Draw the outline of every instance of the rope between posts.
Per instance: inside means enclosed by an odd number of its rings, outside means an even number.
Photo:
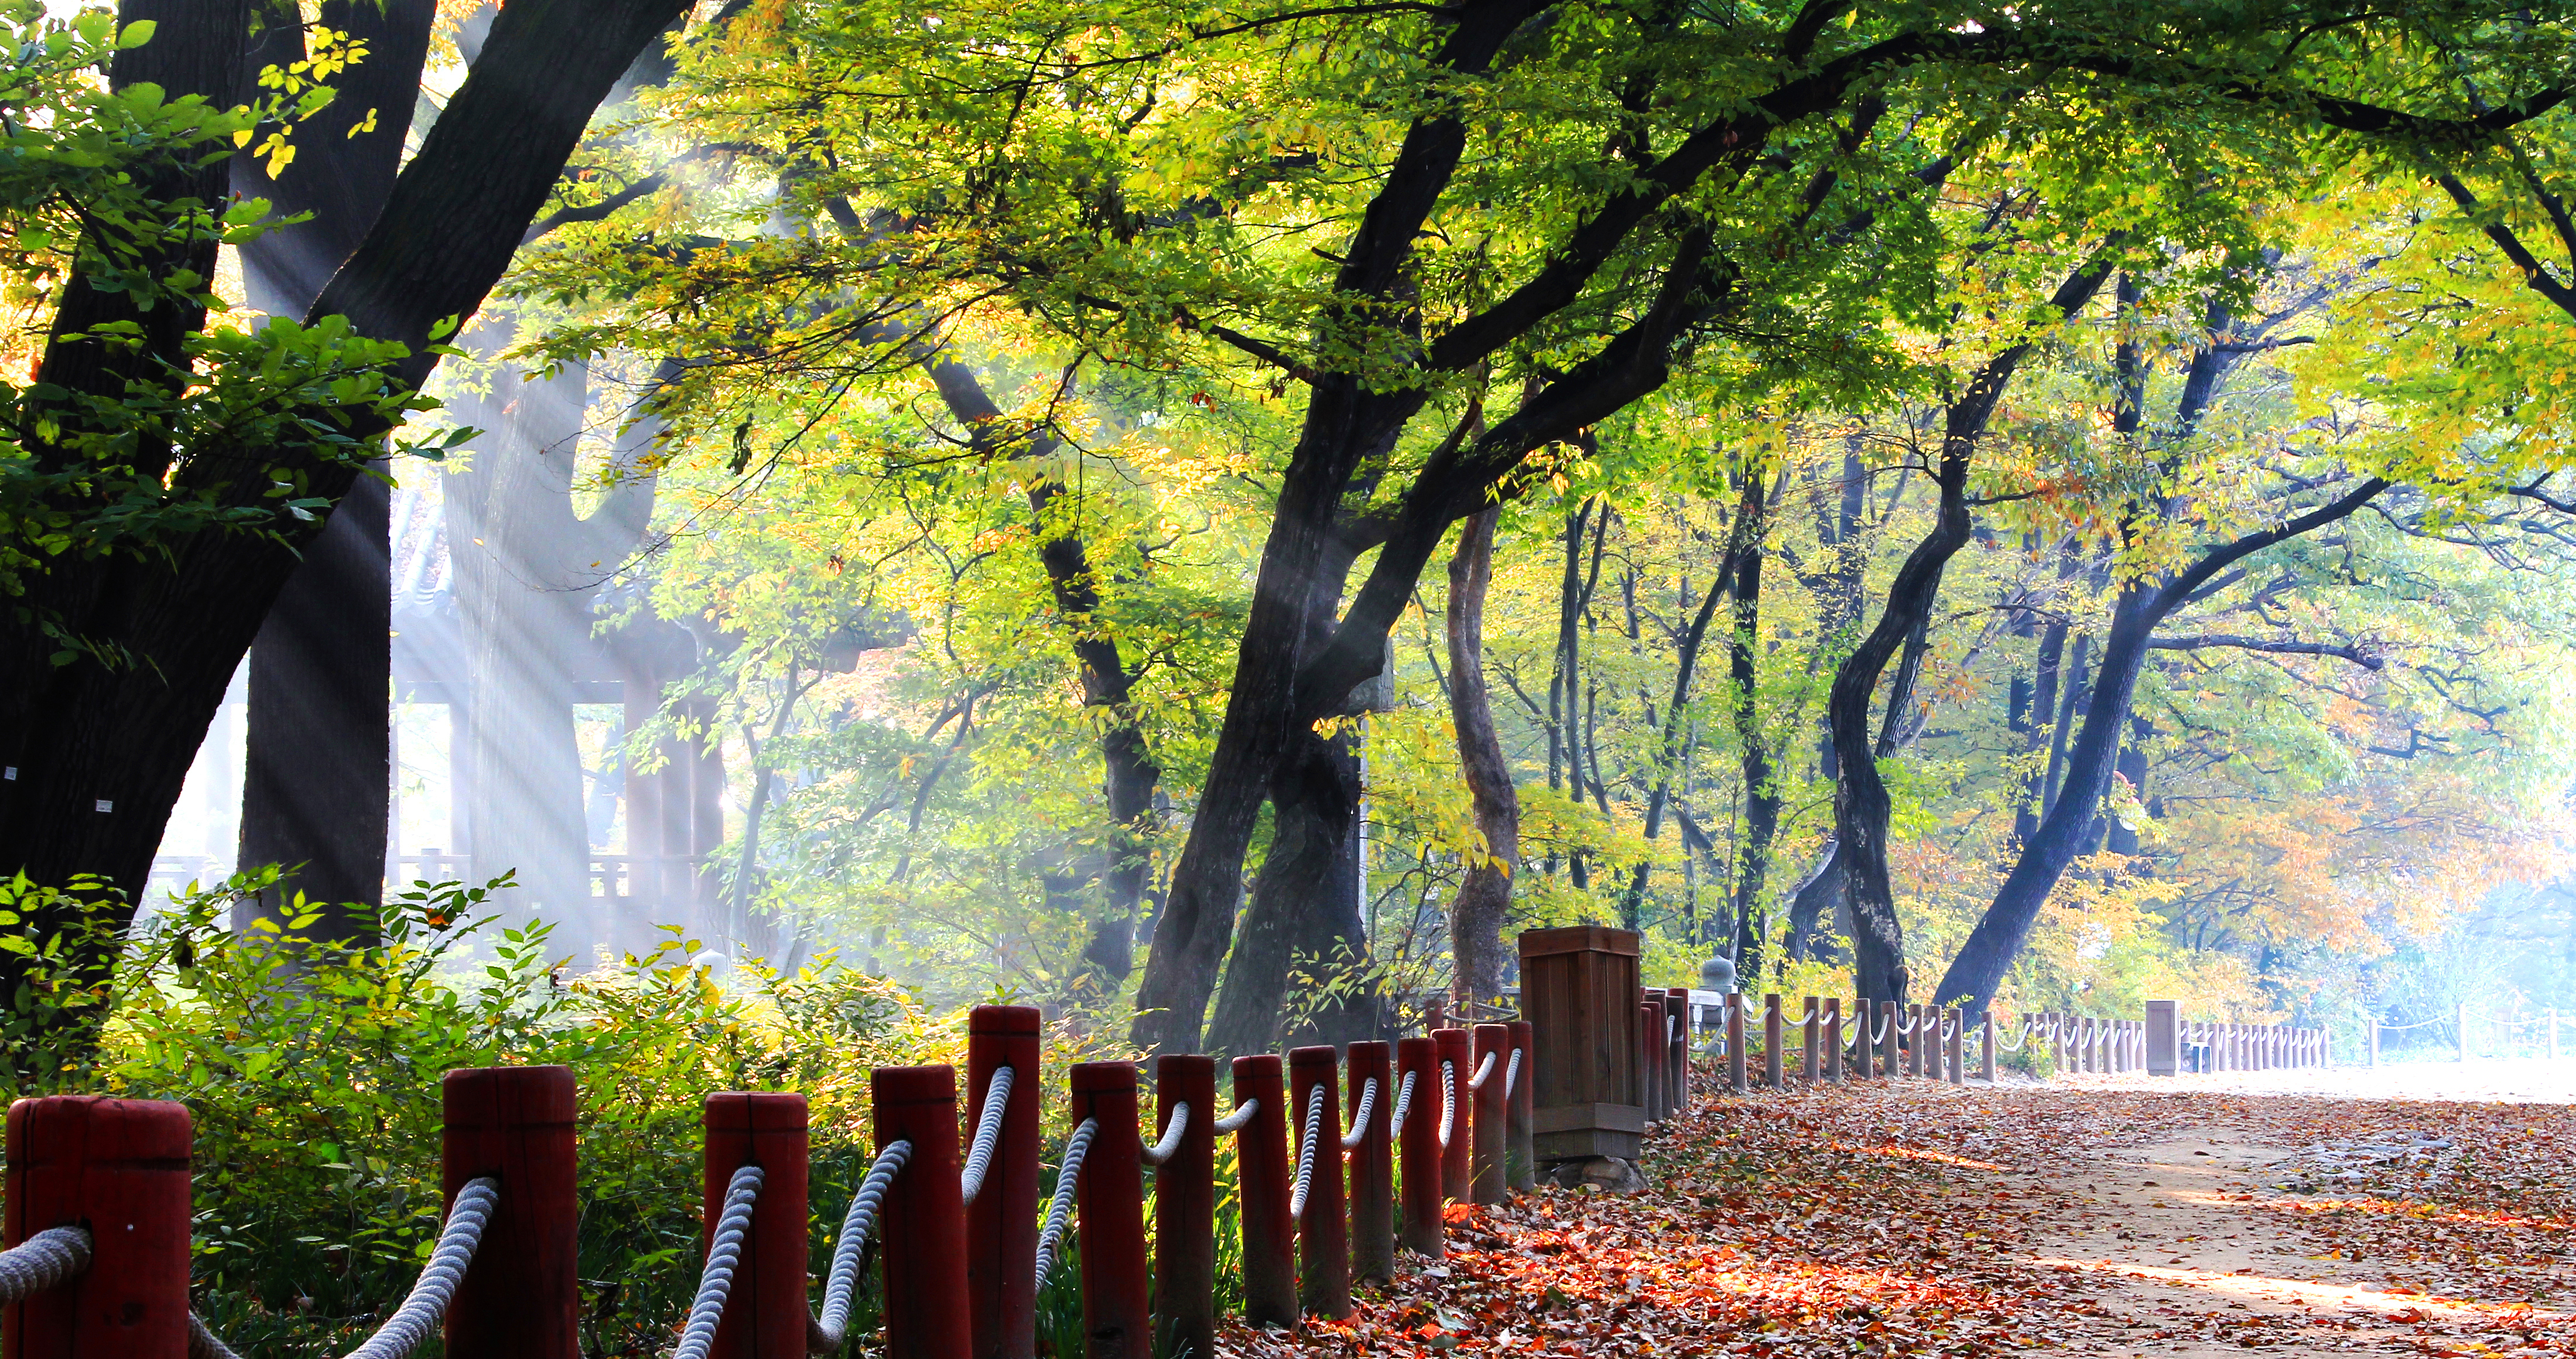
[[[862,1182],[847,1211],[835,1242],[819,1317],[809,1318],[808,1350],[819,1355],[839,1348],[847,1338],[857,1285],[864,1268],[864,1248],[874,1229],[883,1200],[895,1177],[906,1164],[913,1148],[908,1140],[897,1140],[883,1149]]]
[[[1160,1141],[1143,1147],[1140,1155],[1145,1164],[1158,1167],[1164,1165],[1177,1153],[1190,1115],[1190,1105],[1185,1101],[1175,1103]]]
[[[92,1260],[92,1238],[89,1230],[72,1225],[38,1231],[16,1246],[0,1252],[0,1306],[14,1305],[35,1294],[64,1282],[86,1270]]]
[[[1480,1091],[1490,1076],[1495,1065],[1498,1054],[1490,1050],[1483,1056],[1469,1080],[1470,1091]]]
[[[983,1104],[970,1150],[961,1174],[962,1203],[971,1206],[976,1200],[985,1181],[1014,1082],[1014,1069],[1007,1065],[996,1067],[988,1079]]]
[[[1301,1219],[1308,1201],[1318,1143],[1321,1139],[1325,1086],[1320,1082],[1310,1088],[1310,1095],[1300,1143],[1299,1161],[1293,1186],[1290,1217],[1292,1221]]]
[[[1258,1098],[1244,1101],[1231,1113],[1214,1121],[1212,1128],[1215,1133],[1230,1134],[1240,1131],[1255,1115],[1259,1107]]]
[[[1072,1207],[1082,1163],[1098,1130],[1097,1119],[1086,1118],[1068,1141],[1060,1166],[1057,1186],[1045,1217],[1035,1256],[1035,1277],[1041,1288],[1051,1272]]]
[[[1343,1134],[1340,1140],[1344,1150],[1356,1149],[1366,1137],[1369,1123],[1373,1113],[1378,1084],[1377,1077],[1371,1076],[1364,1079],[1363,1089],[1355,1108],[1351,1125]]]
[[[1900,1036],[1907,1036],[1913,1034],[1919,1026],[1916,1015],[1911,1012],[1900,1014],[1896,1020],[1897,1032]]]
[[[347,1359],[404,1359],[421,1345],[441,1323],[499,1199],[497,1179],[479,1176],[460,1188],[430,1258],[409,1294],[377,1332],[348,1354]],[[240,1359],[191,1312],[189,1343],[190,1359]]]
[[[2377,1023],[2376,1027],[2384,1032],[2393,1031],[2405,1031],[2445,1022],[2447,1017],[2437,1017],[2411,1024],[2401,1025],[2395,1025],[2384,1023]]]
[[[1442,1060],[1441,1067],[1442,1115],[1438,1138],[1439,1145],[1444,1151],[1450,1144],[1454,1126],[1455,1104],[1455,1078],[1454,1061]]]
[[[1514,1047],[1511,1051],[1505,1074],[1504,1092],[1506,1099],[1510,1098],[1516,1087],[1517,1073],[1521,1066],[1523,1053],[1520,1048]]]
[[[1417,1072],[1407,1070],[1403,1074],[1391,1120],[1390,1140],[1400,1139],[1403,1127],[1406,1121],[1415,1087]]]
[[[714,1344],[765,1174],[760,1167],[747,1165],[737,1168],[731,1178],[703,1268],[698,1291],[688,1312],[681,1339],[672,1359],[706,1359]]]
[[[1892,1022],[1886,1014],[1882,1013],[1871,1022],[1871,1037],[1870,1042],[1873,1047],[1883,1045],[1887,1037],[1888,1026]]]

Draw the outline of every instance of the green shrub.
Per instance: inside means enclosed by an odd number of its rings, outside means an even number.
[[[108,1093],[185,1102],[195,1123],[195,1306],[219,1336],[262,1359],[323,1359],[352,1349],[407,1292],[439,1229],[440,1076],[450,1068],[566,1064],[578,1081],[584,1355],[599,1358],[667,1353],[695,1285],[701,1253],[701,1100],[717,1090],[794,1090],[811,1103],[813,1269],[820,1275],[843,1211],[874,1157],[867,1087],[875,1066],[964,1062],[964,1014],[932,1016],[901,986],[820,960],[789,976],[749,966],[726,978],[690,962],[702,945],[670,930],[655,951],[576,977],[554,963],[545,928],[503,929],[489,918],[491,897],[511,885],[418,884],[383,909],[381,945],[352,949],[303,936],[318,917],[291,907],[285,924],[235,933],[222,926],[240,895],[274,886],[273,871],[187,895],[125,940],[113,978],[81,978],[54,962],[96,917],[81,895],[0,881],[0,946],[17,955],[25,979],[0,1024],[10,1094]],[[1043,1148],[1049,1180],[1067,1132],[1060,1074],[1069,1063],[1130,1054],[1057,1025],[1046,1037]],[[1078,1240],[1068,1239],[1064,1262],[1041,1293],[1041,1355],[1081,1354]],[[1219,1153],[1219,1306],[1240,1306],[1232,1155]],[[873,1279],[861,1292],[855,1321],[864,1334],[882,1313]]]

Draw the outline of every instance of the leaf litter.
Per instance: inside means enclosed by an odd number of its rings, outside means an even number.
[[[2576,1355],[2576,1108],[2027,1086],[1986,1089],[1911,1081],[1707,1100],[1650,1134],[1642,1164],[1651,1188],[1629,1197],[1545,1187],[1496,1208],[1451,1205],[1444,1262],[1407,1255],[1394,1284],[1360,1290],[1353,1316],[1269,1332],[1229,1323],[1220,1349],[1249,1357],[1658,1356],[1964,1356],[2020,1353],[2527,1356]]]

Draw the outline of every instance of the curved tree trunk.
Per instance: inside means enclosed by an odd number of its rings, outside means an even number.
[[[1962,1004],[1981,1010],[1996,994],[2053,887],[2092,836],[2106,794],[2137,679],[2157,627],[2206,582],[2247,555],[2355,513],[2390,485],[2372,477],[2341,497],[2309,513],[2210,551],[2187,569],[2163,583],[2139,583],[2122,590],[2098,665],[2080,733],[2069,751],[2064,784],[2056,800],[1939,984],[1934,1000],[1943,1005]]]
[[[1936,480],[1938,491],[1935,525],[1900,568],[1879,621],[1835,674],[1827,705],[1839,773],[1836,801],[1837,860],[1845,876],[1853,919],[1857,991],[1865,999],[1906,1003],[1909,995],[1901,924],[1896,913],[1889,870],[1887,835],[1892,808],[1889,793],[1876,765],[1877,749],[1870,728],[1872,702],[1880,677],[1901,646],[1927,626],[1948,560],[1970,540],[1972,526],[1966,502],[1966,482],[1975,450],[2030,343],[2012,346],[1982,365],[1947,412]],[[2058,288],[2050,303],[2057,315],[2071,317],[2086,305],[2111,273],[2116,237]]]
[[[1484,606],[1491,580],[1495,530],[1500,515],[1497,507],[1467,519],[1448,570],[1449,588],[1445,618],[1446,642],[1451,673],[1450,704],[1464,779],[1470,791],[1478,829],[1485,841],[1485,857],[1471,864],[1450,909],[1454,1000],[1491,1002],[1503,988],[1506,971],[1502,934],[1518,862],[1519,807],[1517,793],[1492,715],[1482,644]]]

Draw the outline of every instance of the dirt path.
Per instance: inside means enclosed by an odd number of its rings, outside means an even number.
[[[1452,1207],[1449,1258],[1408,1261],[1404,1278],[1364,1294],[1356,1315],[1277,1334],[1230,1329],[1226,1351],[1257,1356],[1608,1356],[1884,1359],[2054,1352],[2112,1356],[2339,1356],[2372,1353],[2528,1358],[2576,1354],[2576,1113],[2569,1105],[2361,1100],[2234,1090],[2051,1085],[1978,1089],[1903,1083],[1708,1100],[1649,1139],[1650,1192],[1630,1198],[1547,1190],[1497,1210]]]
[[[2363,1349],[2414,1349],[2418,1323],[2428,1319],[2471,1327],[2494,1316],[2495,1305],[2432,1298],[2338,1259],[2320,1259],[2283,1231],[2278,1212],[2264,1205],[2263,1191],[2296,1161],[2291,1152],[2219,1126],[2183,1130],[2168,1140],[2090,1158],[2052,1180],[2069,1209],[2054,1230],[2035,1243],[2034,1263],[2072,1268],[2114,1281],[2103,1299],[2121,1329],[2140,1333],[2109,1345],[2113,1354],[2206,1356],[2237,1355],[2254,1348],[2283,1356],[2344,1355]],[[2544,1308],[2534,1319],[2572,1326],[2567,1314]]]

